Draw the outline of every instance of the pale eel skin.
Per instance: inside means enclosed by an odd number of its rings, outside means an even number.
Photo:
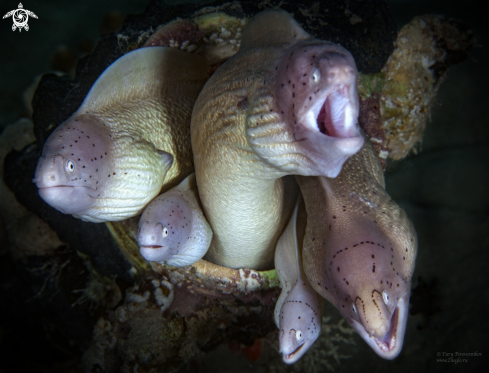
[[[214,263],[233,268],[247,267],[257,269],[272,268],[275,246],[292,212],[296,194],[296,186],[281,177],[288,175],[324,175],[335,177],[346,159],[360,149],[364,140],[359,131],[357,121],[359,105],[357,90],[357,70],[352,55],[341,46],[325,41],[315,39],[303,30],[289,14],[281,10],[266,10],[253,17],[244,29],[239,52],[219,67],[204,87],[193,109],[191,135],[197,181],[204,212],[214,232],[213,240],[206,258]]]
[[[197,187],[194,172],[177,186],[158,196],[146,207],[140,219],[137,238],[141,254],[147,261],[165,262],[170,265],[180,267],[193,264],[202,258],[208,250],[212,237],[212,231],[203,214],[199,204]]]
[[[92,222],[117,221],[137,215],[161,190],[175,186],[193,171],[193,161],[190,143],[190,118],[193,105],[208,76],[208,65],[204,58],[171,48],[154,47],[135,50],[120,58],[107,68],[94,84],[81,106],[69,119],[57,127],[47,140],[36,170],[34,181],[39,189],[39,194],[49,205],[62,212]]]
[[[274,320],[279,330],[279,342],[280,352],[283,356],[283,361],[288,364],[293,364],[301,358],[319,337],[322,321],[322,312],[324,301],[312,288],[304,273],[302,259],[302,244],[305,232],[307,218],[302,198],[299,198],[297,205],[287,226],[278,241],[275,253],[275,265],[282,287],[282,291],[275,308],[274,315]]]
[[[377,156],[370,142],[366,141],[362,149],[345,163],[339,176],[333,179],[325,177],[297,177],[304,199],[308,216],[303,255],[304,269],[313,288],[321,295],[337,307],[344,317],[380,357],[394,359],[401,350],[407,321],[411,281],[417,252],[417,236],[412,223],[404,211],[393,201],[385,190],[383,172]]]

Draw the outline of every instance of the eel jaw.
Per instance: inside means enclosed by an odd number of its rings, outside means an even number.
[[[159,245],[140,245],[140,252],[141,254],[147,261],[162,262],[168,259],[169,252],[168,247],[163,246]]]
[[[391,317],[390,328],[388,332],[381,338],[377,338],[368,334],[362,324],[356,320],[352,319],[349,320],[350,324],[376,353],[381,357],[388,360],[392,360],[398,356],[402,348],[406,325],[408,312],[408,298],[404,297],[399,300],[399,301]]]
[[[315,341],[316,340],[306,339],[301,343],[292,351],[286,351],[282,348],[279,352],[283,355],[283,362],[290,365],[290,364],[294,364],[296,362],[308,351],[311,346]]]
[[[314,131],[318,131],[326,136],[336,138],[349,138],[359,136],[357,121],[359,110],[359,104],[355,87],[347,84],[341,84],[328,90],[320,97],[316,101],[299,119],[306,127]]]
[[[330,177],[336,177],[341,170],[343,163],[363,146],[364,138],[361,134],[358,123],[359,103],[356,84],[340,84],[329,88],[317,98],[314,103],[298,115],[299,122],[294,126],[294,136],[296,140],[302,142],[303,151],[318,167],[308,176],[319,175]]]
[[[314,342],[315,342],[316,338],[304,337],[300,339],[296,339],[296,332],[293,328],[284,339],[283,333],[281,337],[279,337],[279,344],[280,348],[279,353],[281,353],[283,357],[283,362],[287,364],[292,364],[298,361],[309,349]],[[315,335],[318,336],[318,334]]]
[[[55,186],[50,186],[44,187],[38,186],[38,192],[41,198],[48,204],[57,210],[65,214],[75,214],[83,212],[92,207],[96,204],[96,200],[91,194],[96,195],[96,191],[91,188],[65,185],[57,185]]]
[[[301,353],[299,357],[298,354],[304,345],[306,343],[301,343],[296,349],[290,353],[289,354],[283,353],[283,359],[284,363],[288,364],[292,364],[298,360],[302,355]]]

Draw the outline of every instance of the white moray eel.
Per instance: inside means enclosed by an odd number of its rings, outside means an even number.
[[[296,193],[296,186],[284,179],[284,175],[324,175],[335,178],[345,160],[361,148],[364,140],[359,131],[357,120],[359,107],[356,65],[350,53],[339,45],[313,38],[286,12],[279,10],[266,10],[253,17],[243,31],[240,50],[217,70],[205,85],[195,104],[192,116],[191,135],[197,181],[204,212],[215,234],[206,258],[215,263],[233,268],[246,267],[257,269],[272,268],[276,243],[291,214]]]
[[[55,209],[91,222],[116,221],[137,215],[163,188],[167,189],[176,185],[192,172],[193,168],[190,141],[190,118],[193,105],[208,76],[208,67],[204,58],[171,48],[153,47],[139,49],[124,55],[107,68],[94,84],[80,108],[66,121],[56,128],[47,140],[37,167],[34,181],[39,189],[40,196]]]
[[[302,199],[301,197],[284,232],[278,241],[275,253],[275,266],[282,285],[282,291],[275,308],[274,315],[275,323],[279,329],[279,342],[280,352],[283,356],[283,361],[288,364],[293,364],[302,357],[318,338],[321,330],[322,314],[324,299],[314,291],[307,279],[303,269],[302,256],[302,242],[305,234],[306,216]]]
[[[199,205],[197,188],[194,172],[176,187],[156,197],[145,209],[140,219],[137,239],[141,254],[147,261],[165,262],[170,265],[179,267],[193,264],[202,258],[206,253],[212,238],[212,232],[203,214]]]
[[[417,249],[417,237],[412,223],[404,211],[390,198],[384,188],[383,171],[370,141],[366,141],[362,149],[345,163],[339,176],[333,179],[325,177],[297,177],[303,195],[308,216],[303,255],[305,271],[311,284],[316,291],[338,308],[343,316],[380,357],[394,359],[401,352],[408,314],[410,290]]]

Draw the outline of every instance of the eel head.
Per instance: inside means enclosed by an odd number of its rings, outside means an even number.
[[[146,260],[160,262],[171,260],[176,255],[185,255],[181,251],[187,241],[193,239],[192,234],[192,212],[185,197],[182,193],[174,192],[163,194],[155,198],[146,208],[140,220],[137,238],[141,254]]]
[[[248,137],[255,152],[273,165],[289,173],[306,176],[319,176],[336,177],[340,172],[344,162],[361,148],[364,142],[358,123],[359,101],[357,86],[357,69],[352,55],[344,48],[339,45],[315,39],[308,39],[294,44],[286,50],[277,67],[274,91],[274,108],[277,118],[274,128],[267,120],[267,114],[262,115],[263,119],[249,120]]]
[[[335,304],[345,318],[378,355],[386,359],[393,359],[400,353],[402,346],[408,314],[410,287],[410,275],[406,275],[403,270],[403,257],[397,253],[389,242],[383,242],[372,238],[364,237],[362,241],[337,251],[330,260],[328,273],[336,291]]]
[[[104,193],[104,187],[110,178],[110,171],[112,164],[110,148],[110,139],[103,127],[93,121],[98,121],[93,115],[74,116],[56,128],[46,141],[41,158],[38,163],[33,181],[39,189],[39,194],[43,200],[56,209],[66,214],[81,214],[96,204],[96,200]]]
[[[285,300],[280,311],[279,322],[279,340],[280,352],[283,356],[283,361],[287,364],[292,364],[299,360],[315,342],[319,335],[321,330],[321,308],[317,295],[311,287],[298,284],[292,288],[292,289]]]
[[[329,177],[336,177],[347,158],[357,152],[363,144],[364,140],[360,133],[358,125],[359,101],[357,89],[357,69],[352,55],[344,48],[338,45],[326,42],[315,41],[314,43],[302,42],[295,45],[288,50],[280,64],[276,84],[276,94],[277,104],[281,113],[283,112],[287,122],[291,125],[294,137],[298,142],[297,146],[306,157],[314,161],[317,166],[319,173]]]

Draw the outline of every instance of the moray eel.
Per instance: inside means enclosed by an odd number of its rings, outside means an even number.
[[[417,250],[417,237],[412,223],[405,213],[390,197],[384,189],[383,171],[371,143],[367,140],[362,149],[348,160],[337,178],[296,176],[304,198],[308,217],[303,254],[304,268],[313,289],[337,307],[344,317],[380,357],[394,359],[401,350],[407,321],[411,281]]]
[[[202,258],[206,253],[212,238],[212,232],[199,206],[197,188],[194,172],[176,187],[156,197],[145,209],[140,219],[137,239],[142,257],[149,261],[165,262],[170,265],[179,267],[193,264]]]
[[[257,269],[272,268],[275,245],[290,216],[297,191],[296,186],[282,177],[286,175],[326,175],[335,178],[346,159],[360,149],[364,140],[359,131],[357,121],[359,106],[356,65],[350,53],[339,45],[312,38],[287,12],[280,10],[266,10],[252,18],[243,31],[240,50],[217,70],[205,85],[196,102],[192,113],[191,136],[197,181],[204,212],[214,232],[213,240],[206,258],[215,263],[233,268],[247,267]]]
[[[309,283],[303,270],[302,257],[302,243],[305,233],[306,215],[301,197],[288,224],[278,241],[275,253],[275,266],[282,285],[282,291],[275,308],[274,315],[274,320],[279,330],[279,346],[285,363],[292,364],[299,360],[307,351],[317,339],[321,331],[323,299],[315,292]]]
[[[39,194],[49,205],[62,212],[91,222],[114,221],[125,219],[138,214],[160,191],[176,185],[192,172],[193,168],[190,141],[190,118],[193,105],[208,76],[208,67],[204,58],[171,48],[153,47],[139,49],[121,57],[105,70],[92,87],[80,108],[66,121],[56,128],[47,140],[36,170],[34,181],[39,189]]]

